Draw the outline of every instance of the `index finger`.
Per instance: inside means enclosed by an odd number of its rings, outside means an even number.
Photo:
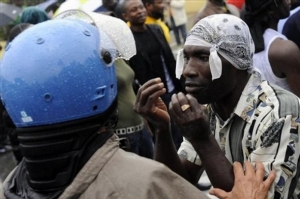
[[[169,112],[171,116],[176,122],[177,124],[179,121],[180,120],[178,116],[180,112],[179,107],[178,109],[179,103],[178,97],[177,95],[179,94],[174,94],[171,96],[171,100],[169,104]]]
[[[139,89],[136,97],[136,101],[139,101],[140,99],[141,93],[146,89],[152,85],[157,84],[161,82],[162,82],[160,78],[155,78],[153,79],[152,79],[143,84]]]
[[[200,115],[202,116],[200,117],[202,117],[208,114],[208,110],[206,106],[198,103],[197,99],[191,95],[189,94],[186,95],[186,96],[188,100],[190,105],[191,105],[191,108],[190,108],[193,112],[194,113]]]
[[[181,106],[185,104],[189,104],[188,100],[185,95],[181,92],[180,92],[177,94],[172,95],[171,99],[172,107],[173,112],[177,114],[175,115],[181,115],[184,111],[181,110]],[[189,109],[185,110],[188,111],[188,110]]]
[[[242,166],[239,162],[234,162],[233,164],[233,168],[235,179],[237,179],[244,176],[244,170]],[[235,181],[236,183],[236,180]]]

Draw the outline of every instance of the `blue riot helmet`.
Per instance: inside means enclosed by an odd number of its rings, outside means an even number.
[[[1,62],[0,72],[1,84],[1,96],[5,109],[15,125],[22,154],[24,158],[16,169],[19,174],[26,177],[15,179],[18,186],[14,188],[22,195],[31,195],[32,190],[40,191],[36,198],[44,198],[44,193],[58,196],[71,182],[90,157],[113,135],[113,131],[108,128],[116,122],[117,118],[116,110],[117,104],[117,87],[114,63],[117,50],[107,34],[92,24],[77,19],[60,19],[40,23],[26,30],[13,40],[7,47]]]
[[[17,127],[29,127],[55,124],[89,117],[105,112],[113,103],[116,99],[117,91],[116,76],[111,51],[112,45],[109,46],[110,50],[107,50],[106,46],[101,46],[100,37],[105,37],[108,41],[109,37],[103,32],[99,32],[96,27],[90,24],[79,21],[67,20],[63,20],[48,21],[34,26],[21,34],[11,43],[7,47],[1,63],[1,76],[2,98],[5,107],[8,113]]]

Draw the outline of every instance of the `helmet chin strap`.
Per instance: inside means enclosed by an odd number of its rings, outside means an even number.
[[[115,112],[115,102],[106,113],[101,115],[75,121],[47,126],[24,128],[17,129],[20,146],[24,159],[26,171],[26,179],[30,188],[36,191],[55,191],[64,190],[72,181],[80,170],[89,159],[107,140],[113,133],[112,131],[108,131],[101,133],[98,132],[100,128],[110,121]]]

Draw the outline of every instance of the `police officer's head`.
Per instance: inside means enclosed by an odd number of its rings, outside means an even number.
[[[1,98],[6,110],[16,127],[22,153],[25,158],[27,181],[31,189],[44,191],[62,188],[68,185],[85,163],[113,132],[107,131],[101,131],[116,123],[116,102],[117,88],[114,64],[113,44],[105,33],[100,31],[97,27],[79,20],[65,19],[59,19],[38,24],[25,31],[13,40],[7,47],[1,62]]]
[[[2,99],[6,109],[16,126],[20,128],[57,124],[95,116],[106,112],[116,99],[117,89],[115,72],[113,63],[113,59],[108,51],[101,47],[100,37],[104,37],[99,32],[95,26],[80,21],[70,20],[55,20],[42,23],[34,26],[26,31],[9,44],[7,48],[1,63],[1,77]]]

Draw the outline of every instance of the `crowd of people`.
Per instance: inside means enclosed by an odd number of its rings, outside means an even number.
[[[184,0],[103,0],[102,5],[93,12],[75,9],[55,14],[53,18],[35,7],[24,9],[20,23],[10,30],[4,55],[0,62],[0,119],[0,146],[9,143],[18,166],[8,175],[0,188],[0,199],[115,198],[205,199],[209,197],[198,182],[205,171],[213,187],[208,192],[215,197],[223,199],[300,199],[300,145],[299,141],[300,127],[300,61],[298,19],[299,2],[295,0],[251,0],[239,1],[207,0],[205,6],[195,15],[193,27],[188,31]],[[175,57],[170,46],[171,33],[173,34],[179,51]]]

